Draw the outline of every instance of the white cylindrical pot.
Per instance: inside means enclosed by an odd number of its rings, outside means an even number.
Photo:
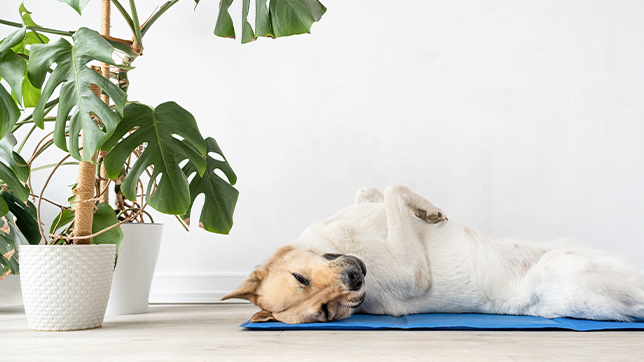
[[[148,311],[150,290],[162,239],[163,224],[145,223],[128,223],[121,225],[124,236],[123,246],[119,254],[115,270],[113,283],[106,314],[111,315],[119,315],[145,313]]]
[[[21,287],[27,320],[30,329],[40,331],[66,331],[96,328],[102,325],[112,282],[116,250],[113,244],[103,245],[68,245],[62,246],[32,245],[21,245],[19,250],[20,256]]]

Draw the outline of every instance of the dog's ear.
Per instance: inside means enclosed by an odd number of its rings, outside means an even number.
[[[229,299],[236,298],[241,299],[245,299],[249,301],[254,304],[257,296],[256,291],[258,286],[261,281],[260,277],[260,273],[257,271],[253,271],[241,284],[236,290],[229,294],[221,298],[222,301]]]
[[[262,311],[255,313],[251,318],[251,322],[256,323],[271,322],[275,321],[276,323],[278,320],[273,317],[272,312],[263,310]]]

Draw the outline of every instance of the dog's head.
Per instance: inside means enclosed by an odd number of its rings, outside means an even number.
[[[287,323],[325,322],[345,318],[351,315],[353,309],[361,305],[365,298],[364,278],[366,274],[365,264],[356,256],[324,253],[307,249],[301,249],[288,246],[281,248],[263,265],[249,275],[237,290],[223,297],[222,300],[233,298],[247,299],[262,309],[251,318],[251,322],[281,321]]]

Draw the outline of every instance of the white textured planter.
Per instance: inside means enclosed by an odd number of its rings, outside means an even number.
[[[145,313],[148,311],[150,289],[159,252],[162,238],[163,224],[132,223],[120,225],[124,235],[123,246],[119,254],[108,304],[106,314],[111,315],[119,315]]]
[[[30,329],[41,331],[64,331],[88,329],[101,327],[104,317],[112,280],[116,248],[114,244],[102,245],[36,246],[24,245],[20,246],[21,287],[28,324]]]

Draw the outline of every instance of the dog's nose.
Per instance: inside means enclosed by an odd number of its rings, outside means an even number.
[[[342,273],[341,280],[350,291],[356,291],[361,289],[364,283],[364,277],[361,270],[357,270],[352,268],[346,270]]]

